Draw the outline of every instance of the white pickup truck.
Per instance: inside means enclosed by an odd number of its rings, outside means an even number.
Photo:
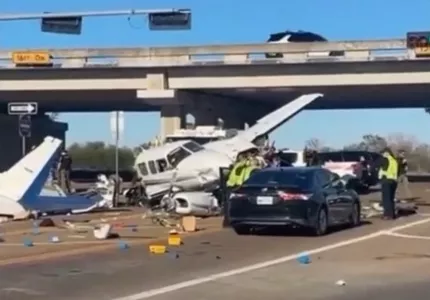
[[[356,181],[357,188],[368,188],[378,183],[378,169],[375,163],[381,156],[379,153],[366,151],[332,151],[330,152],[319,152],[317,155],[319,164],[323,167],[337,174],[342,178],[347,178]],[[287,150],[281,150],[279,154],[281,161],[287,165],[291,165],[297,167],[306,166],[306,159],[303,151]]]

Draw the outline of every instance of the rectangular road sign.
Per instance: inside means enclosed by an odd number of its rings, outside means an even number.
[[[17,52],[13,52],[12,55],[12,60],[15,65],[28,66],[26,65],[30,66],[41,65],[39,66],[51,65],[51,56],[49,52],[45,51],[19,51]]]
[[[12,102],[8,103],[8,114],[11,115],[36,115],[38,112],[38,104],[35,102]]]
[[[19,115],[19,135],[22,137],[28,138],[31,137],[31,124],[32,126],[31,119],[31,115]]]

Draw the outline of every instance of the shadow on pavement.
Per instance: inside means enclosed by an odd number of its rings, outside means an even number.
[[[253,235],[270,236],[280,236],[301,237],[310,237],[315,236],[309,229],[298,227],[261,227],[254,229]],[[343,230],[346,230],[350,228],[348,225],[340,225],[338,226],[334,226],[328,229],[328,234],[339,232]],[[362,221],[359,227],[370,225],[373,223],[365,219],[365,221]]]

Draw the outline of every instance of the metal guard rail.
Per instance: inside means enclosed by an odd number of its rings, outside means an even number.
[[[388,40],[350,41],[303,43],[291,43],[285,44],[277,43],[222,45],[184,46],[176,47],[119,48],[88,48],[66,49],[17,49],[0,51],[0,61],[11,64],[13,53],[26,53],[49,52],[53,66],[69,65],[73,64],[77,67],[84,67],[91,63],[106,64],[109,58],[109,65],[127,66],[138,65],[183,65],[192,64],[197,61],[233,63],[245,63],[254,59],[262,61],[276,60],[278,59],[267,59],[261,56],[267,53],[280,53],[284,54],[283,62],[294,62],[307,61],[308,54],[314,52],[323,52],[336,51],[345,53],[336,61],[355,61],[370,60],[375,52],[386,53],[397,51],[396,55],[411,59],[415,58],[412,51],[407,51],[405,39],[392,39]],[[395,57],[392,53],[386,55]],[[402,54],[397,53],[402,50]]]

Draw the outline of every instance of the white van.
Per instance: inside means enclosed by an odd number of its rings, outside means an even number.
[[[306,166],[306,163],[303,151],[297,151],[288,149],[286,150],[280,150],[278,154],[282,162],[286,164],[290,164],[295,167],[302,167]]]

